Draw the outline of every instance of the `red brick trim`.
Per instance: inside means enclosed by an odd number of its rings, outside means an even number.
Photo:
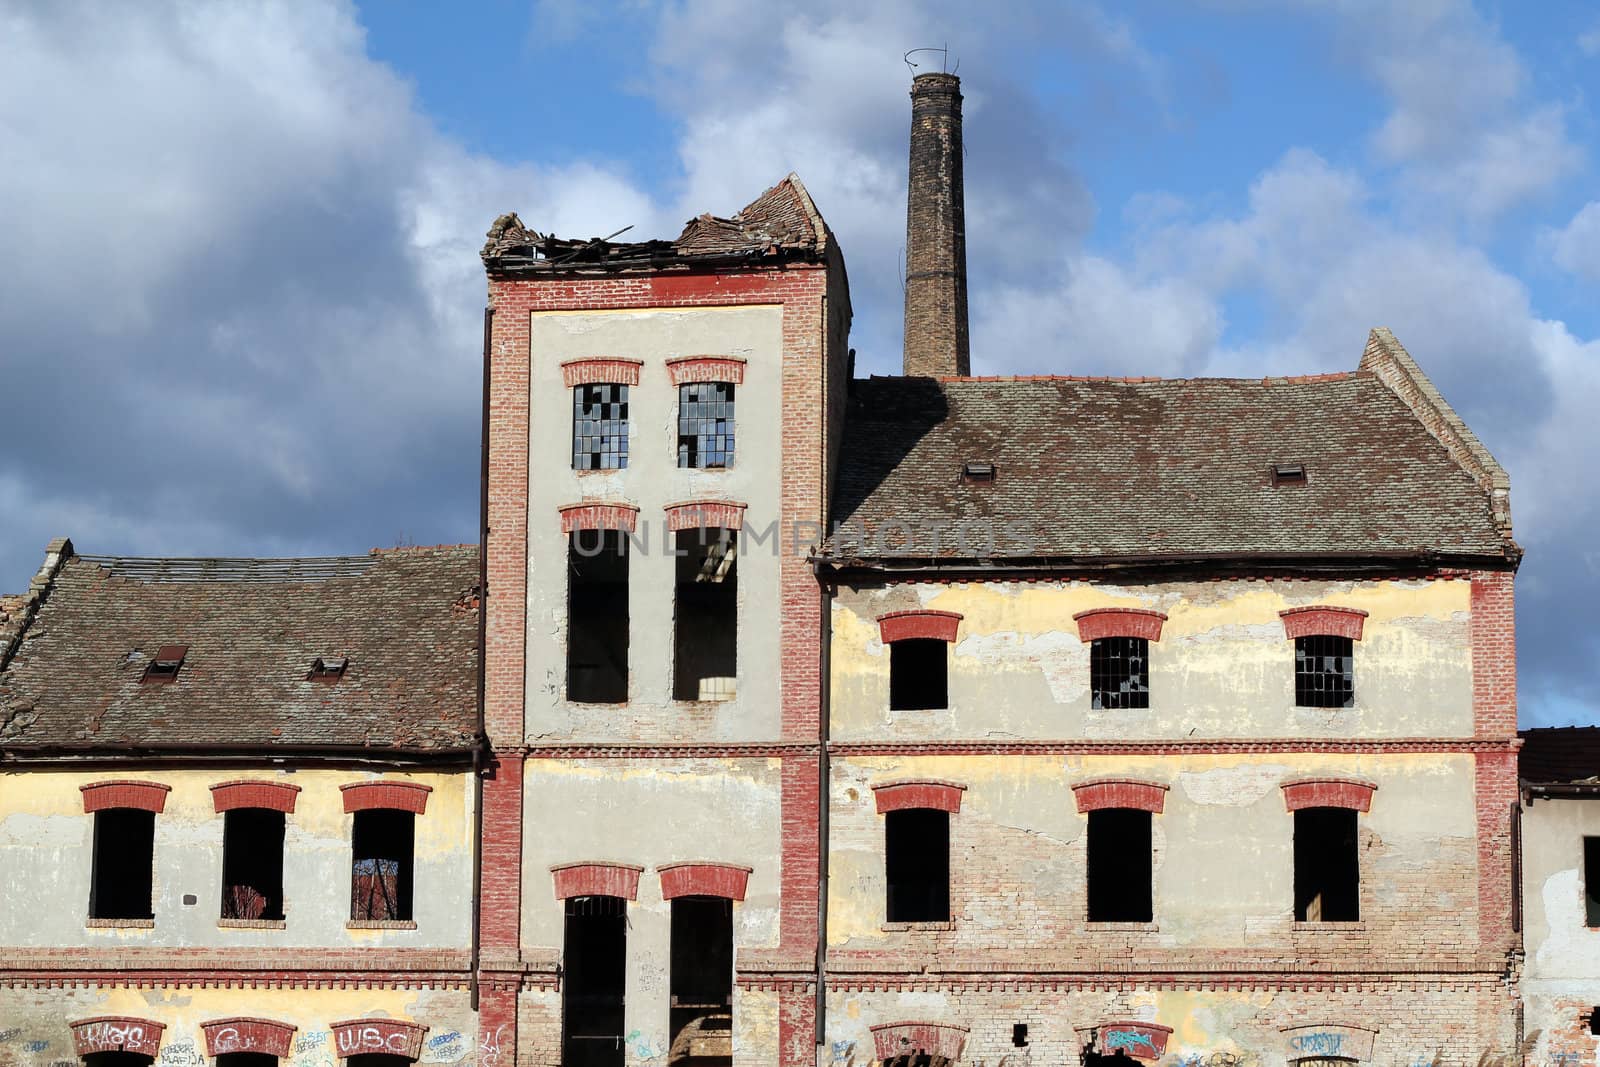
[[[1285,738],[1281,739],[1101,740],[1084,739],[1055,741],[914,741],[830,742],[826,747],[831,754],[846,756],[995,755],[1160,755],[1294,753],[1439,753],[1494,752],[1514,747],[1514,741],[1476,738]],[[565,748],[546,747],[544,758],[581,758],[766,754],[756,748],[705,751],[696,746],[657,747],[576,745]]]
[[[1077,613],[1073,617],[1078,624],[1080,641],[1087,643],[1093,640],[1114,637],[1144,638],[1149,641],[1159,641],[1166,615],[1157,611],[1143,609],[1101,608]]]
[[[935,639],[955,643],[962,615],[955,612],[927,610],[909,610],[888,613],[877,617],[882,642],[886,644],[909,639]]]
[[[669,900],[682,896],[712,896],[738,901],[744,901],[749,877],[753,869],[747,866],[703,861],[686,861],[656,866],[661,879],[662,900]]]
[[[206,1043],[207,1055],[214,1056],[239,1052],[255,1052],[282,1058],[289,1056],[293,1036],[297,1029],[294,1025],[267,1019],[247,1017],[236,1017],[201,1023]]]
[[[366,1053],[379,1053],[397,1055],[416,1060],[421,1056],[422,1039],[430,1027],[407,1021],[388,1018],[365,1018],[331,1023],[330,1028],[334,1034],[336,1055],[340,1058]]]
[[[1285,628],[1287,640],[1307,636],[1332,636],[1347,637],[1353,640],[1362,640],[1364,621],[1369,614],[1363,610],[1324,605],[1286,609],[1279,612]]]
[[[970,1028],[954,1024],[911,1021],[902,1021],[869,1027],[874,1039],[875,1059],[885,1062],[900,1055],[919,1053],[943,1057],[952,1062],[960,1059]]]
[[[710,500],[702,500],[665,505],[668,532],[704,528],[718,528],[732,530],[742,530],[743,518],[747,505],[742,502]]]
[[[741,386],[747,360],[739,357],[700,355],[692,355],[672,358],[665,360],[673,385],[702,382],[725,382]]]
[[[1125,778],[1098,778],[1071,784],[1079,814],[1110,808],[1142,810],[1155,814],[1163,813],[1165,796],[1170,787],[1164,784]]]
[[[636,528],[638,510],[636,506],[623,503],[577,503],[559,507],[562,533],[569,534],[576,530],[616,530],[632,533]]]
[[[1364,813],[1369,811],[1373,793],[1378,787],[1376,783],[1354,778],[1306,778],[1282,783],[1286,809],[1290,812],[1312,807],[1348,808]]]
[[[1172,1028],[1153,1023],[1134,1021],[1113,1021],[1103,1023],[1096,1027],[1098,1050],[1105,1055],[1113,1055],[1119,1050],[1136,1059],[1152,1061],[1159,1060],[1164,1053]]]
[[[421,814],[425,812],[428,795],[432,790],[431,786],[413,782],[384,780],[351,783],[340,786],[346,813],[375,809],[391,809]]]
[[[235,780],[211,785],[215,812],[220,813],[241,808],[253,808],[273,810],[285,813],[293,813],[301,787],[284,783],[254,780]]]
[[[948,781],[929,779],[887,781],[873,785],[877,814],[906,809],[930,809],[959,813],[965,785]]]
[[[642,360],[614,357],[589,357],[565,361],[561,365],[565,387],[569,388],[589,384],[611,384],[638,385]]]
[[[101,1016],[70,1022],[76,1055],[81,1056],[103,1052],[125,1051],[153,1057],[158,1056],[165,1024],[141,1018],[121,1016]]]
[[[644,868],[637,865],[596,861],[581,861],[552,866],[555,898],[561,900],[581,896],[611,896],[633,901],[637,899],[637,889],[640,876]]]
[[[104,809],[123,808],[143,810],[159,814],[164,811],[164,804],[171,787],[157,782],[134,780],[108,780],[80,786],[85,813],[93,813]]]
[[[1469,635],[1471,654],[1475,732],[1477,737],[1515,737],[1517,728],[1516,657],[1514,588],[1515,575],[1511,572],[1474,572],[1471,576]]]

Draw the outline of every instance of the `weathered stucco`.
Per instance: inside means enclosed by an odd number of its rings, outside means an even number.
[[[1530,1034],[1538,1030],[1534,1062],[1570,1067],[1593,1063],[1600,1050],[1600,1038],[1589,1033],[1588,1016],[1600,1007],[1600,930],[1586,926],[1585,878],[1584,861],[1584,837],[1600,837],[1600,799],[1536,799],[1524,806],[1522,817],[1523,928],[1526,956],[1524,974],[1525,1024]]]

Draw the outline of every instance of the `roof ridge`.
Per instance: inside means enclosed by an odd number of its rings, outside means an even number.
[[[1368,370],[1352,370],[1299,375],[1251,377],[1213,376],[1172,377],[1144,375],[1140,376],[1050,374],[1018,375],[960,375],[940,376],[937,380],[942,383],[990,382],[1026,382],[1051,381],[1128,384],[1210,382],[1237,383],[1258,383],[1263,385],[1300,384],[1347,380],[1372,376]],[[873,375],[874,378],[893,378],[904,377],[898,375]]]

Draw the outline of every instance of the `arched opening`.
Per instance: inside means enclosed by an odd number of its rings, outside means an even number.
[[[278,1067],[278,1057],[263,1052],[233,1052],[220,1054],[215,1057],[215,1067]],[[408,1062],[401,1059],[402,1063]]]
[[[151,1067],[154,1061],[151,1056],[128,1051],[105,1051],[85,1054],[81,1058],[85,1067]]]
[[[953,1061],[943,1056],[922,1052],[915,1052],[902,1054],[883,1061],[883,1067],[951,1067]]]
[[[1082,1067],[1147,1067],[1138,1060],[1128,1055],[1125,1050],[1119,1049],[1110,1054],[1096,1051],[1091,1048],[1086,1048],[1081,1057]]]
[[[345,1061],[346,1067],[410,1067],[413,1061],[404,1056],[388,1053],[362,1053],[347,1057]]]

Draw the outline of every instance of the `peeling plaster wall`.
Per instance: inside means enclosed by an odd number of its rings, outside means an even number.
[[[700,740],[763,741],[779,736],[779,553],[791,535],[772,526],[779,514],[782,431],[782,306],[760,305],[743,307],[533,313],[531,327],[526,728],[530,741],[570,739],[664,741],[691,735]],[[731,701],[699,703],[671,702],[675,563],[663,541],[666,504],[720,498],[748,504],[738,557],[738,697]],[[630,702],[626,707],[571,703],[566,700],[567,537],[561,532],[559,506],[590,500],[632,503],[638,507],[639,539],[630,548]],[[630,464],[624,471],[571,471],[573,391],[563,383],[561,362],[598,355],[643,360],[639,384],[629,390]],[[680,469],[676,466],[678,398],[664,361],[689,354],[745,358],[744,382],[736,388],[735,459],[725,470]]]
[[[1464,580],[1339,582],[1237,580],[1119,587],[1085,582],[918,584],[841,589],[832,606],[832,737],[834,741],[1027,738],[1470,737],[1474,732],[1468,628],[1470,583]],[[1088,647],[1079,638],[1073,614],[1106,606],[1158,610],[1168,615],[1160,641],[1150,642],[1150,709],[1091,710]],[[1294,707],[1294,651],[1278,613],[1286,608],[1333,604],[1368,611],[1364,635],[1355,648],[1355,706],[1349,710]],[[948,710],[889,712],[889,658],[875,619],[886,612],[919,608],[958,612],[964,616],[950,659]]]
[[[1584,872],[1583,839],[1588,836],[1600,837],[1600,799],[1536,799],[1523,811],[1523,920],[1526,957],[1523,984],[1526,1005],[1524,1022],[1529,1034],[1539,1031],[1533,1062],[1569,1067],[1592,1064],[1600,1053],[1600,1038],[1589,1033],[1588,1016],[1600,1006],[1600,930],[1586,926],[1585,876],[1600,877],[1600,872]]]
[[[0,944],[21,947],[274,949],[280,947],[465,948],[470,944],[472,847],[471,776],[465,773],[375,773],[364,770],[187,770],[174,768],[157,771],[23,771],[0,774],[0,883],[6,905],[0,909]],[[380,778],[430,785],[426,811],[415,820],[414,930],[349,930],[352,816],[344,813],[340,785]],[[153,780],[171,786],[163,812],[155,817],[153,905],[155,928],[86,929],[91,874],[94,817],[84,812],[80,785],[111,779]],[[249,778],[299,785],[295,812],[286,816],[284,879],[286,929],[219,929],[224,817],[214,811],[211,784]],[[181,903],[185,893],[197,897],[194,906]]]

